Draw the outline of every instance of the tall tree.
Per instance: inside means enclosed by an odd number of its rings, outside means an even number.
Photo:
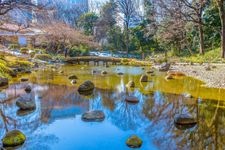
[[[215,0],[218,8],[219,10],[220,17],[221,23],[221,57],[224,58],[225,58],[225,13],[224,4],[224,0]]]
[[[86,35],[93,35],[94,33],[94,29],[96,21],[97,23],[98,17],[95,13],[89,12],[87,13],[86,13],[80,16],[82,17],[79,18],[78,25],[78,26],[82,28],[84,31]]]
[[[134,22],[136,18],[137,20],[137,15],[135,1],[133,0],[117,0],[118,10],[120,11],[117,13],[121,15],[120,18],[123,22],[124,28],[125,42],[125,46],[127,54],[128,56],[129,50],[129,46],[130,42],[129,38],[130,34],[130,30],[129,29],[132,24],[133,20]]]

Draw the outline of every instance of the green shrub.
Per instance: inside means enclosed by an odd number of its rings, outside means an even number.
[[[48,61],[52,60],[52,59],[51,55],[47,54],[36,54],[34,57],[34,59],[40,59],[38,60]]]
[[[17,44],[10,44],[8,47],[8,49],[13,50],[20,49],[20,46]]]
[[[20,49],[20,52],[23,54],[28,54],[29,50],[28,48],[24,47]]]
[[[89,55],[89,52],[88,47],[81,45],[77,46],[75,46],[71,47],[69,51],[69,55],[70,57],[81,56],[85,56]]]

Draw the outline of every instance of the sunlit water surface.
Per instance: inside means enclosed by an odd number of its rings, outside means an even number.
[[[3,138],[7,127],[9,130],[18,129],[24,132],[27,137],[25,144],[18,149],[39,150],[123,150],[129,149],[125,143],[127,138],[131,135],[135,134],[142,138],[143,144],[140,150],[169,149],[225,149],[225,90],[209,88],[204,87],[202,82],[188,77],[168,81],[164,79],[166,74],[155,72],[155,76],[149,75],[149,82],[145,83],[140,83],[138,78],[150,68],[118,66],[109,68],[78,65],[58,65],[36,71],[29,75],[24,75],[16,79],[11,84],[8,88],[1,91],[0,96],[1,101],[8,98],[9,100],[0,104],[4,117],[8,118],[7,122],[2,119],[0,133]],[[25,115],[21,115],[15,104],[15,97],[25,94],[24,89],[27,84],[31,85],[33,90],[30,96],[36,101],[37,109],[29,114]],[[188,114],[196,118],[198,122],[197,126],[190,129],[182,130],[176,128],[174,124],[174,116],[184,113]],[[106,116],[104,122],[82,122],[81,115],[85,112],[92,110],[103,110]],[[79,95],[77,91],[78,86],[85,80],[92,80],[96,87],[93,95],[86,97]],[[127,95],[137,96],[140,102],[135,105],[126,103],[124,100]],[[72,85],[68,79],[70,74],[76,74],[78,77],[77,84]],[[135,81],[136,85],[136,89],[127,89],[125,85],[131,80]],[[21,77],[27,77],[31,80],[26,83],[19,83]],[[100,70],[106,70],[109,74],[102,76]],[[123,76],[116,75],[119,72],[124,72]],[[92,70],[96,70],[97,74],[92,74]],[[190,93],[194,98],[186,97]],[[58,72],[63,71],[63,73]]]

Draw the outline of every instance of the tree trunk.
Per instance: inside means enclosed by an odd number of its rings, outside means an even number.
[[[225,16],[224,5],[223,7],[224,3],[223,0],[221,0],[220,3],[218,3],[219,10],[221,23],[221,29],[222,27],[221,32],[221,57],[224,58],[225,58]]]
[[[204,54],[204,39],[203,32],[202,21],[200,17],[198,26],[199,30],[199,33],[200,45],[199,53],[202,54]]]

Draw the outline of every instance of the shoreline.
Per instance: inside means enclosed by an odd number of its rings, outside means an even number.
[[[171,66],[171,68],[174,70],[180,71],[186,74],[186,76],[189,76],[195,78],[204,82],[206,84],[202,85],[209,88],[220,88],[225,89],[225,64],[210,64],[210,70],[205,69],[208,68],[208,64],[201,65],[197,64],[192,65],[188,64],[176,64]]]

